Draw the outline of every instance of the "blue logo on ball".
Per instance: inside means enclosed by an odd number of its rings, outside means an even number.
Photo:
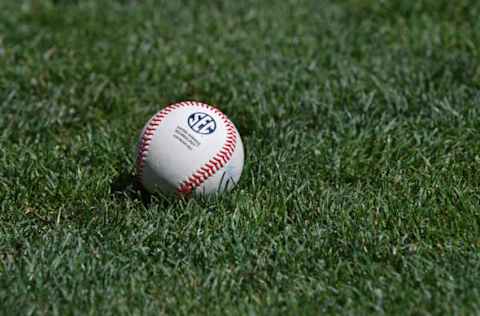
[[[189,126],[194,132],[205,135],[210,134],[214,132],[216,128],[216,123],[214,119],[209,115],[205,113],[199,112],[198,112],[191,114],[188,118],[188,124]]]

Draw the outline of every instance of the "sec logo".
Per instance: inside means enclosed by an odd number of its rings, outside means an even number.
[[[209,115],[205,113],[201,112],[197,112],[192,114],[188,117],[188,124],[189,126],[194,132],[205,135],[213,133],[216,129],[216,123],[214,119]]]

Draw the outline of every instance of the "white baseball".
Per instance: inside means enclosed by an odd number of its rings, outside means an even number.
[[[239,134],[233,123],[219,110],[207,104],[191,101],[173,104],[156,113],[147,123],[140,136],[136,161],[137,177],[143,187],[149,192],[174,193],[182,195],[195,194],[212,194],[230,190],[239,180],[242,172],[244,160],[244,151],[242,142]]]

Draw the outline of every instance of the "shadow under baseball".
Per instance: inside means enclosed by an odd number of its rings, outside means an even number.
[[[111,196],[115,198],[126,199],[140,199],[143,205],[147,208],[153,204],[160,205],[166,207],[172,204],[176,200],[174,196],[170,196],[159,194],[153,195],[146,191],[138,181],[136,177],[133,173],[129,172],[122,172],[112,180],[110,187]]]
[[[152,200],[152,195],[142,188],[142,187],[138,182],[134,174],[130,172],[121,173],[113,179],[110,188],[111,195],[117,198],[140,199],[145,207],[147,207],[151,204]]]

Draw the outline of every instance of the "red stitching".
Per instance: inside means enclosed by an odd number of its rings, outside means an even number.
[[[142,181],[145,163],[148,154],[148,150],[154,134],[160,124],[169,113],[178,108],[192,106],[200,106],[208,109],[220,116],[226,126],[227,132],[227,136],[223,146],[212,158],[192,174],[191,176],[181,183],[177,189],[177,193],[181,195],[186,195],[191,193],[194,189],[202,184],[230,161],[236,147],[237,141],[237,135],[236,130],[232,122],[219,110],[209,105],[200,102],[192,101],[185,101],[168,106],[159,112],[150,120],[141,137],[138,148],[136,163],[137,182],[141,185]]]
[[[232,122],[219,110],[206,104],[188,101],[187,104],[201,106],[209,109],[220,116],[226,127],[228,136],[221,149],[207,162],[192,174],[189,178],[182,182],[177,190],[178,194],[189,194],[197,187],[204,183],[208,178],[212,176],[220,169],[228,163],[232,157],[237,141],[236,131]]]
[[[169,106],[155,114],[153,118],[152,117],[141,136],[137,151],[136,166],[136,177],[138,184],[142,185],[142,181],[145,163],[146,158],[148,154],[148,150],[154,134],[160,123],[165,117],[167,112],[168,114],[175,105],[175,104]]]

